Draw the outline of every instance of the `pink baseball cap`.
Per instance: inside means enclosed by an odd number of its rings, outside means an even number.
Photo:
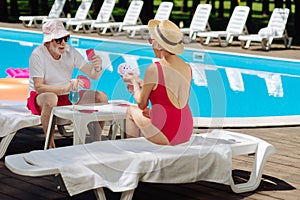
[[[49,42],[53,40],[54,39],[58,39],[68,35],[70,35],[70,34],[65,28],[63,24],[60,20],[54,19],[55,20],[50,20],[44,23],[42,27],[42,31],[44,36],[43,43]]]

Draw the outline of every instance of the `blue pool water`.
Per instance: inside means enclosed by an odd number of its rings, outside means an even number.
[[[300,94],[299,90],[300,82],[300,61],[272,59],[264,57],[254,57],[237,54],[234,55],[208,51],[201,49],[186,49],[182,58],[191,64],[193,71],[193,76],[190,103],[192,111],[194,117],[215,118],[235,118],[252,117],[287,116],[300,115]],[[72,36],[70,43],[76,48],[85,56],[85,50],[89,48],[94,48],[103,59],[105,71],[100,80],[92,82],[92,87],[106,92],[110,99],[121,99],[130,100],[131,97],[117,72],[117,66],[125,61],[132,65],[138,65],[143,76],[146,67],[155,60],[151,46],[142,44],[119,42],[111,40],[98,40],[94,38],[87,38]],[[42,42],[42,34],[39,32],[28,32],[4,29],[0,29],[0,44],[2,48],[0,56],[1,61],[0,66],[0,77],[6,77],[5,69],[10,68],[28,68],[28,60],[31,53],[34,48]],[[74,77],[80,72],[74,71]]]

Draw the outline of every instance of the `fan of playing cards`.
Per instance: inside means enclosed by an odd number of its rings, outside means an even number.
[[[126,63],[121,63],[118,67],[118,75],[119,73],[122,77],[127,74],[131,72],[132,73],[137,74],[135,75],[140,75],[140,71],[138,67],[136,67],[138,66],[134,67]]]

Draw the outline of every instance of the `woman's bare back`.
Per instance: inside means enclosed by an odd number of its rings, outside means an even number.
[[[178,108],[182,108],[187,104],[189,97],[190,92],[191,74],[191,70],[190,66],[178,57],[173,55],[171,59],[171,56],[169,59],[165,60],[164,59],[160,60],[162,67],[165,84],[167,90],[167,94],[170,100],[174,106]]]

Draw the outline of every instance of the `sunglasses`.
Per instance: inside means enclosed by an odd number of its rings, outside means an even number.
[[[148,40],[149,44],[151,44],[152,45],[154,41],[155,40],[151,38],[149,39]]]
[[[61,38],[55,39],[54,39],[57,44],[61,44],[64,39],[65,43],[67,43],[70,37],[71,36],[66,36]]]

